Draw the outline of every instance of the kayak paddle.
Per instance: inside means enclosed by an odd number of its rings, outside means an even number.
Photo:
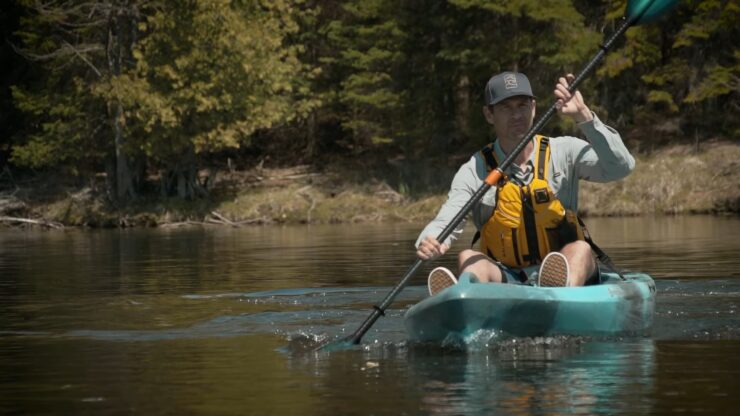
[[[640,23],[646,23],[656,19],[676,4],[678,0],[629,0],[623,24],[616,31],[600,48],[596,54],[570,84],[568,90],[571,94],[575,92],[578,86],[588,74],[603,58],[616,39],[624,33],[630,26]],[[443,242],[463,220],[477,203],[490,188],[500,182],[504,176],[504,172],[513,162],[526,145],[557,111],[557,100],[548,110],[529,130],[517,145],[498,167],[490,172],[483,183],[456,215],[437,237],[437,241]],[[350,347],[359,343],[364,335],[384,312],[421,266],[425,260],[417,258],[398,283],[388,294],[379,305],[373,306],[373,311],[353,334],[342,339],[330,342],[315,349],[321,351],[330,351]]]

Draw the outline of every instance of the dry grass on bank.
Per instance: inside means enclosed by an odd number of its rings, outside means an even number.
[[[381,180],[370,180],[360,184],[350,181],[340,172],[317,172],[305,166],[277,169],[256,168],[249,171],[220,173],[210,198],[193,201],[162,199],[141,200],[127,207],[116,209],[105,203],[104,196],[89,188],[65,190],[54,196],[41,191],[45,198],[22,197],[35,194],[32,188],[11,197],[0,195],[0,224],[25,224],[6,220],[11,217],[28,219],[40,224],[62,224],[70,226],[109,227],[203,224],[238,225],[259,224],[390,222],[424,222],[432,218],[446,198],[444,194],[411,197],[397,191]],[[740,189],[736,175],[740,158],[740,143],[704,143],[700,152],[689,146],[678,145],[647,155],[638,155],[635,171],[625,180],[607,184],[581,182],[580,209],[583,214],[594,216],[712,213],[740,213]],[[439,177],[448,184],[452,177]]]
[[[740,145],[727,143],[706,143],[698,153],[693,146],[678,145],[662,150],[651,155],[638,155],[636,167],[632,174],[622,181],[606,184],[582,182],[579,208],[584,214],[602,216],[658,214],[688,214],[703,213],[740,212],[740,189],[738,175],[740,164]]]
[[[234,198],[219,205],[218,212],[235,221],[253,221],[265,223],[347,223],[372,222],[424,221],[437,209],[444,199],[439,196],[432,196],[419,199],[413,199],[398,192],[384,182],[374,181],[364,184],[343,183],[338,173],[328,173],[313,177],[309,180],[290,181],[286,183],[273,179],[273,184],[263,185],[258,184],[248,189],[241,189]],[[269,175],[275,176],[275,171]]]
[[[635,171],[625,180],[608,184],[581,182],[580,207],[582,214],[593,216],[714,213],[740,212],[740,188],[735,176],[740,158],[740,144],[725,143],[706,143],[698,153],[692,146],[677,145],[650,155],[638,155]],[[267,174],[274,179],[262,184],[258,183],[249,188],[241,188],[233,199],[219,205],[219,212],[236,221],[255,221],[269,223],[339,223],[407,221],[422,222],[432,218],[446,198],[445,194],[429,195],[414,198],[401,194],[383,182],[376,181],[361,185],[343,182],[339,173],[316,174],[309,180],[295,180],[296,174],[288,169],[292,181],[281,181],[278,172]],[[439,178],[449,183],[451,178]]]
[[[717,213],[740,212],[740,188],[735,174],[740,160],[740,144],[725,143],[706,143],[698,153],[692,146],[677,145],[650,155],[638,155],[636,169],[627,179],[618,182],[605,184],[581,182],[580,209],[583,214],[593,216]],[[432,218],[446,198],[444,194],[412,198],[401,194],[382,182],[361,185],[342,183],[338,174],[325,174],[309,183],[290,184],[284,187],[260,187],[242,190],[235,199],[221,205],[222,212],[237,220],[261,218],[266,222],[309,223],[381,222],[404,221],[426,221]],[[448,183],[452,178],[439,178]]]

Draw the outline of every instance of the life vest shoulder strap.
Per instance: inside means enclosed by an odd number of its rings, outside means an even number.
[[[550,138],[545,136],[536,136],[537,140],[536,142],[538,147],[537,154],[535,177],[543,180],[547,178],[547,168],[549,164],[550,155],[549,146],[549,142]]]
[[[481,154],[482,154],[486,163],[488,172],[497,168],[499,164],[495,155],[494,148],[494,141],[486,146],[481,150]]]

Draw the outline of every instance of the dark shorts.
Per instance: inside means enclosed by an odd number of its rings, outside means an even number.
[[[501,271],[503,279],[502,283],[525,285],[531,285],[533,281],[529,277],[538,272],[539,265],[526,267],[527,268],[518,269],[509,267],[499,262],[495,262]]]

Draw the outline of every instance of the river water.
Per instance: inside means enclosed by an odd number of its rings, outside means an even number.
[[[319,342],[351,333],[390,290],[414,259],[411,246],[421,225],[346,225],[279,227],[156,229],[85,231],[0,230],[0,414],[252,414],[261,415],[432,414],[461,415],[734,413],[740,404],[736,382],[740,377],[740,219],[716,217],[588,219],[591,234],[621,267],[650,273],[656,280],[658,291],[654,329],[648,337],[599,339],[576,337],[470,339],[464,346],[407,343],[401,315],[410,306],[426,296],[425,275],[433,265],[426,265],[365,337],[361,346],[332,352],[311,350]],[[467,245],[462,242],[434,265],[454,266],[454,252]]]

